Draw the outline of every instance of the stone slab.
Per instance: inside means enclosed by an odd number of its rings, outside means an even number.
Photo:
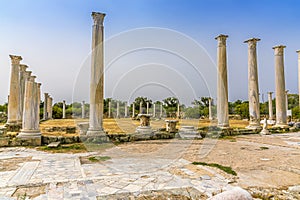
[[[40,162],[41,161],[31,161],[33,162],[28,162],[24,163],[24,164],[11,179],[10,181],[9,179],[8,185],[22,185],[27,184],[33,174],[37,168]]]

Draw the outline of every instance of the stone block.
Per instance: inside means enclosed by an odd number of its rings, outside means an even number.
[[[47,147],[52,148],[57,148],[60,144],[60,142],[53,142],[49,144],[48,143]]]
[[[209,198],[209,200],[253,200],[253,199],[250,193],[247,191],[239,187],[236,187],[231,190],[226,191],[221,193],[217,195],[212,197],[213,198]]]

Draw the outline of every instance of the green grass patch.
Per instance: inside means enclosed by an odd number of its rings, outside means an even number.
[[[266,150],[270,148],[263,146],[259,148],[262,150]]]
[[[91,156],[93,157],[89,157],[88,160],[92,162],[96,162],[105,161],[111,159],[111,157],[107,156]]]
[[[191,164],[196,165],[208,166],[217,168],[227,173],[232,175],[237,176],[237,174],[231,167],[219,165],[220,164],[212,163],[198,162],[194,162]]]
[[[73,143],[75,144],[71,144],[61,145],[56,148],[52,148],[45,146],[37,147],[38,150],[50,152],[55,153],[78,153],[87,152],[87,150],[84,144],[82,143]]]

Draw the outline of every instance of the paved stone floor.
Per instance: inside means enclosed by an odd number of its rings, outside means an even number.
[[[196,165],[191,171],[191,161],[186,160],[184,155],[193,142],[192,140],[170,140],[162,145],[158,142],[152,141],[153,149],[145,150],[134,149],[134,145],[129,148],[122,148],[122,145],[112,147],[101,153],[95,152],[72,154],[59,153],[55,154],[39,151],[33,149],[21,147],[9,148],[0,148],[0,162],[8,161],[11,159],[16,159],[14,165],[8,170],[0,170],[0,199],[17,199],[16,191],[28,188],[32,191],[37,190],[35,194],[26,194],[27,198],[34,199],[51,199],[55,200],[64,199],[100,199],[112,194],[124,194],[129,193],[138,194],[146,191],[157,190],[169,190],[183,188],[192,188],[209,197],[216,193],[229,189],[233,187],[230,183],[232,180],[217,170],[207,167]],[[111,159],[99,162],[81,164],[80,157],[95,156],[109,156]],[[299,134],[293,136],[298,140],[290,141],[289,145],[293,146],[298,145]]]

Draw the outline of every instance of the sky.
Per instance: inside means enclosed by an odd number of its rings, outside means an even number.
[[[238,99],[247,100],[248,96],[247,44],[242,43],[248,39],[256,36],[262,40],[257,44],[259,87],[262,102],[267,100],[267,92],[275,90],[274,51],[272,47],[281,44],[287,46],[285,50],[285,71],[286,89],[293,93],[298,93],[297,58],[296,50],[300,49],[300,30],[299,25],[300,11],[300,1],[294,0],[242,0],[100,0],[0,0],[0,104],[7,102],[7,96],[9,92],[10,66],[9,54],[22,56],[22,64],[27,64],[29,68],[37,77],[37,81],[42,83],[42,93],[47,92],[52,96],[55,102],[65,100],[69,103],[76,101],[89,101],[89,89],[92,30],[93,21],[91,15],[92,11],[107,13],[104,20],[105,68],[105,97],[131,102],[138,96],[146,96],[154,101],[161,100],[170,96],[176,96],[183,104],[190,105],[193,100],[203,96],[211,96],[216,99],[217,70],[216,66],[217,48],[217,42],[214,38],[220,34],[228,34],[227,45],[228,89],[229,101],[234,101]]]

